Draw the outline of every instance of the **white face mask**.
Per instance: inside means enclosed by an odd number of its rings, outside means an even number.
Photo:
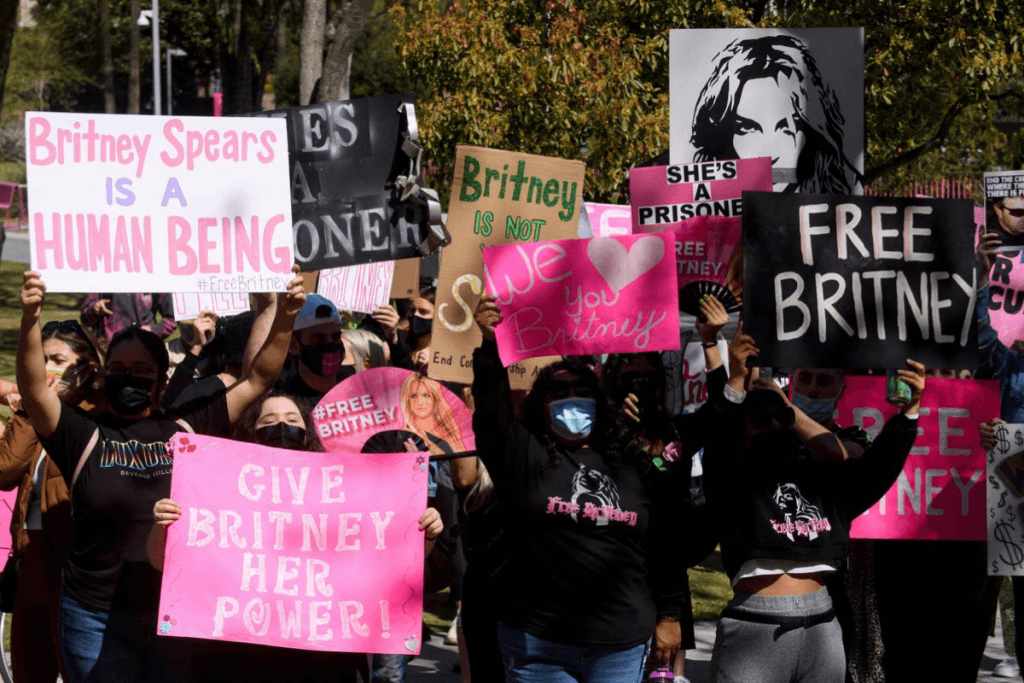
[[[577,397],[572,397],[564,399],[553,401],[548,404],[551,420],[551,427],[554,432],[565,439],[576,440],[585,438],[591,433],[596,414],[596,402],[593,398]]]

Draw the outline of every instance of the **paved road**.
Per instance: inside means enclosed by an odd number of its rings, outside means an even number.
[[[29,255],[29,246],[27,230],[22,230],[16,231],[8,228],[6,241],[3,246],[1,258],[6,261],[28,264],[30,260]]]

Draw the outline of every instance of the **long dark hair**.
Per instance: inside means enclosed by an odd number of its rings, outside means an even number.
[[[142,344],[158,368],[158,385],[162,379],[166,380],[169,364],[169,356],[166,346],[159,336],[152,332],[135,325],[119,331],[110,341],[107,348],[107,357],[111,356],[118,345],[132,341],[137,341]]]
[[[523,423],[546,448],[552,465],[560,463],[564,449],[551,435],[546,418],[547,404],[545,398],[558,372],[567,371],[575,375],[588,385],[598,408],[591,436],[589,446],[615,468],[620,461],[626,435],[598,377],[582,358],[569,357],[542,368],[522,406]]]
[[[323,449],[316,435],[315,427],[311,417],[312,407],[305,399],[277,390],[271,390],[249,406],[242,415],[234,427],[233,436],[235,440],[251,443],[253,442],[257,422],[263,406],[266,401],[273,398],[285,398],[294,402],[303,418],[305,430],[305,451],[322,452]]]

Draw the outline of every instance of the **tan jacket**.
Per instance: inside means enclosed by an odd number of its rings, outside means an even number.
[[[19,553],[25,546],[24,528],[32,487],[32,480],[36,464],[42,448],[37,435],[27,416],[15,413],[10,419],[0,441],[0,490],[9,491],[18,486],[18,493],[10,527],[12,539],[16,539],[16,548]],[[65,560],[71,547],[73,528],[69,490],[63,476],[55,463],[47,456],[42,477],[42,491],[41,504],[44,534],[61,563]]]

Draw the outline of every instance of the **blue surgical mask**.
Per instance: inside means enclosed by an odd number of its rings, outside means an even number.
[[[825,398],[813,399],[793,391],[792,403],[811,419],[823,425],[833,417],[838,396],[830,398]]]
[[[548,404],[551,420],[551,428],[558,435],[569,440],[579,440],[585,438],[591,433],[596,416],[597,408],[596,402],[593,398],[573,397],[553,401]]]

